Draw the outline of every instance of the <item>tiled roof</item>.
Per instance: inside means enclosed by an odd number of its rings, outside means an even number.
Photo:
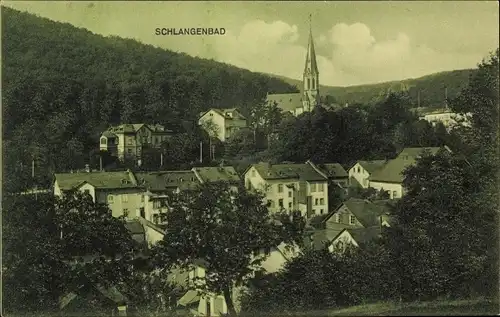
[[[285,94],[268,94],[267,97],[267,102],[270,103],[276,102],[279,108],[285,111],[289,111],[293,112],[295,109],[303,107],[303,99],[302,101],[303,96],[302,93],[289,93]]]
[[[200,183],[193,171],[189,170],[182,171],[171,171],[149,172],[140,172],[136,173],[137,179],[139,183],[146,187],[151,191],[162,191],[174,189],[184,186],[187,184],[192,185]]]
[[[108,138],[115,138],[117,137],[116,134],[115,134],[112,132],[108,130],[106,132],[105,130],[102,134],[102,136],[104,136]]]
[[[327,179],[319,173],[309,164],[279,164],[259,163],[253,165],[263,179],[269,180],[278,179],[296,179],[306,181],[323,181]]]
[[[358,245],[361,246],[366,243],[372,241],[376,239],[380,236],[381,232],[381,227],[379,226],[371,226],[373,227],[363,228],[358,228],[346,229]]]
[[[144,126],[145,126],[152,131],[158,133],[168,133],[173,131],[166,129],[161,125],[159,124],[148,124],[140,123],[138,124],[123,124],[116,126],[111,127],[106,131],[104,132],[119,133],[135,133]]]
[[[130,220],[125,223],[125,227],[133,234],[144,234],[145,231],[144,228],[140,222],[136,220]]]
[[[356,198],[350,198],[350,199],[341,204],[335,209],[326,216],[322,222],[326,222],[344,205],[352,212],[358,221],[365,227],[369,227],[379,225],[379,216],[390,213],[390,208],[388,204],[378,202],[374,203],[370,201]],[[339,228],[346,225],[342,224],[338,224]]]
[[[67,190],[74,189],[83,183],[86,182],[99,189],[112,188],[114,189],[119,188],[133,188],[138,187],[134,174],[129,171],[117,171],[115,172],[92,172],[88,173],[84,172],[72,173],[59,173],[55,174],[55,178],[61,190]]]
[[[395,183],[401,184],[404,180],[403,171],[409,166],[415,164],[417,158],[426,151],[430,152],[433,156],[442,148],[436,147],[430,147],[428,148],[406,148],[402,150],[398,156],[394,159],[389,161],[381,168],[375,171],[369,178],[370,181],[378,182]]]
[[[318,168],[319,168],[330,178],[347,178],[348,174],[344,168],[338,163],[326,163],[324,164],[317,164]]]
[[[204,182],[222,182],[239,183],[241,180],[239,176],[235,170],[232,166],[225,166],[221,167],[196,167],[191,170]]]
[[[229,120],[237,119],[240,120],[246,120],[246,118],[239,112],[237,108],[228,108],[222,109],[212,108],[204,112],[200,112],[199,115],[200,118],[204,115],[210,111],[215,111],[226,119]]]
[[[318,230],[313,233],[313,249],[318,250],[322,249],[337,237],[344,229],[324,229],[322,230]]]
[[[374,160],[370,161],[358,161],[359,164],[370,174],[382,167],[383,167],[386,162],[385,160]]]

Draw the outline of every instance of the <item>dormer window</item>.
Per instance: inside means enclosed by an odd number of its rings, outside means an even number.
[[[101,138],[101,145],[106,145],[107,143],[107,139],[105,138]]]

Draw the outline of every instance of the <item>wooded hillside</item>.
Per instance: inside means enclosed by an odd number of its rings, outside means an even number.
[[[68,162],[88,158],[88,152],[97,147],[98,134],[109,125],[121,122],[140,122],[164,124],[168,129],[179,129],[182,121],[193,122],[199,112],[212,107],[238,107],[245,113],[269,92],[292,92],[295,88],[281,80],[210,60],[205,60],[116,37],[104,37],[66,23],[59,23],[8,8],[2,7],[2,31],[3,41],[2,54],[4,129],[4,145],[6,170],[17,173],[17,177],[30,177],[32,156],[36,159],[37,170],[47,177],[51,171],[69,169]]]

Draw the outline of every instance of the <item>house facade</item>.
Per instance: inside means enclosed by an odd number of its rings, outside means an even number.
[[[200,114],[198,123],[210,136],[215,137],[221,141],[224,142],[233,136],[238,131],[247,127],[247,120],[236,108],[224,109],[216,109],[212,108],[207,111]]]
[[[174,134],[171,130],[167,130],[164,126],[158,124],[154,125],[148,124],[122,124],[120,125],[111,127],[100,135],[100,151],[108,151],[111,155],[116,156],[121,160],[129,159],[137,160],[141,158],[144,147],[160,148],[161,144]]]
[[[441,151],[451,152],[449,148],[445,146],[446,147],[406,148],[401,151],[396,158],[388,161],[383,167],[378,169],[369,176],[369,186],[377,190],[387,191],[391,199],[400,199],[405,193],[404,189],[402,185],[404,178],[403,171],[408,167],[416,163],[416,161],[424,152],[428,152],[429,154],[434,155]]]
[[[285,212],[300,211],[302,215],[308,218],[317,215],[326,214],[328,211],[328,181],[327,177],[318,172],[309,164],[278,164],[261,163],[252,165],[244,172],[245,186],[248,190],[255,190],[263,193],[268,204],[271,212]]]
[[[385,165],[386,161],[384,160],[374,160],[372,161],[359,161],[350,168],[348,172],[349,184],[353,186],[364,188],[369,188],[369,177],[377,170]]]
[[[143,214],[145,205],[145,199],[144,190],[138,183],[134,173],[129,170],[125,171],[113,172],[93,172],[63,173],[55,174],[55,180],[53,186],[54,195],[61,197],[65,191],[76,190],[91,195],[93,202],[103,203],[108,205],[114,217],[124,216],[129,219],[132,219]]]

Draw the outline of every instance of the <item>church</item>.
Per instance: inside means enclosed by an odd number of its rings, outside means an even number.
[[[311,27],[310,26],[309,38],[304,71],[303,74],[303,84],[300,93],[272,94],[267,94],[267,103],[270,104],[274,103],[285,112],[287,111],[291,113],[295,116],[297,116],[304,112],[311,112],[319,103],[319,73],[317,65]]]

